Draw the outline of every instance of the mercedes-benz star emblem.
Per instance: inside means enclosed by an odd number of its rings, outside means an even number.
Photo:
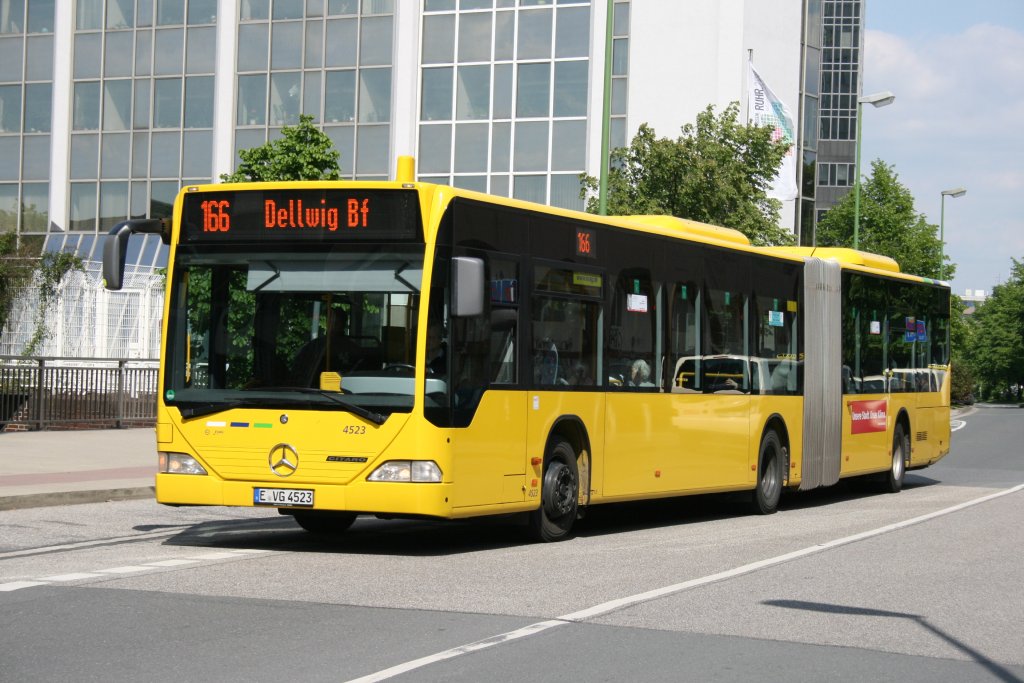
[[[280,477],[289,477],[298,469],[299,459],[297,451],[290,445],[282,443],[273,447],[270,452],[268,460],[270,468],[274,474]]]

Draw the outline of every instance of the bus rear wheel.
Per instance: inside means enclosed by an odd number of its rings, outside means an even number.
[[[556,439],[551,444],[546,458],[541,493],[541,500],[539,508],[530,514],[530,525],[532,534],[535,539],[544,542],[560,541],[568,537],[578,514],[579,486],[579,475],[575,450],[566,440]]]
[[[893,438],[891,463],[888,471],[880,474],[878,480],[880,490],[889,493],[897,493],[902,489],[906,467],[906,463],[910,450],[909,438],[904,429],[903,424],[899,423],[895,426]]]
[[[315,511],[295,511],[292,515],[297,523],[306,531],[320,535],[339,535],[348,529],[354,522],[357,516],[355,513],[343,512]]]
[[[777,511],[782,492],[784,459],[783,454],[783,448],[779,438],[775,431],[767,431],[762,439],[759,451],[757,485],[752,495],[751,502],[754,513],[764,515],[771,514]]]

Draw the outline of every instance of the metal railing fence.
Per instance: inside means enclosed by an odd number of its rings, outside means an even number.
[[[155,424],[159,361],[155,360],[119,360],[92,358],[0,356],[0,432],[12,429],[31,430],[142,426]]]

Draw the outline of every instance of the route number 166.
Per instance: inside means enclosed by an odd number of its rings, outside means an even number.
[[[230,228],[230,202],[226,200],[209,200],[201,203],[201,207],[203,214],[203,232],[227,232]]]

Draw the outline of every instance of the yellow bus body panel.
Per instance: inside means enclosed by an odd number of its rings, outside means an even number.
[[[485,393],[470,426],[451,429],[436,428],[418,414],[394,414],[379,428],[341,411],[241,410],[179,422],[178,410],[162,410],[171,420],[161,421],[159,450],[191,454],[207,469],[208,475],[157,474],[156,499],[162,504],[252,506],[257,487],[313,490],[316,508],[381,514],[457,518],[534,510],[539,502],[543,458],[549,437],[560,420],[575,420],[583,427],[589,442],[582,457],[581,476],[589,504],[754,488],[761,433],[770,418],[781,419],[790,454],[789,486],[799,483],[803,397],[645,393],[537,392],[491,390]],[[381,462],[406,459],[432,459],[445,474],[441,484],[370,482],[365,479]],[[271,451],[282,443],[293,447],[299,456],[296,473],[282,478],[271,470]]]
[[[452,503],[460,515],[466,515],[483,506],[518,503],[522,508],[527,501],[526,475],[528,467],[526,443],[523,437],[526,433],[526,397],[523,391],[488,390],[483,396],[472,422],[468,427],[450,430],[453,478],[456,483]]]

